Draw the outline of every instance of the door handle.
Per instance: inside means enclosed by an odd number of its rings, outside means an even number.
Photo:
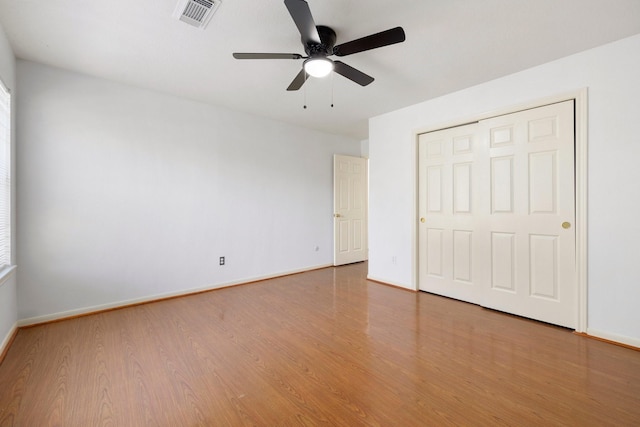
[[[425,223],[425,221],[426,221],[424,217],[421,217],[420,220],[421,223]]]
[[[334,218],[338,218],[342,216],[341,215],[337,213],[335,213],[334,216]]]
[[[567,229],[569,229],[571,227],[571,223],[569,222],[563,222],[562,224],[562,228]]]

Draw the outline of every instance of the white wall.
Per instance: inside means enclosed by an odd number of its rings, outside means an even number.
[[[362,140],[360,143],[360,155],[365,158],[368,158],[369,154],[369,144],[368,140]]]
[[[16,325],[17,319],[16,274],[14,270],[3,283],[0,283],[0,355],[10,338]],[[3,30],[0,25],[0,78],[12,93],[12,106],[15,112],[16,99],[15,80],[15,61],[13,53]],[[14,238],[12,243],[13,263],[15,264],[16,260],[15,253],[15,202],[12,207],[12,235]],[[15,168],[12,168],[12,195],[15,200]],[[12,137],[12,159],[15,151],[15,126],[13,126]],[[15,113],[13,122],[15,125]]]
[[[640,222],[636,219],[640,208],[640,168],[637,163],[640,158],[640,77],[640,34],[626,39],[384,115],[370,119],[369,136],[370,176],[370,240],[369,277],[413,289],[417,288],[415,251],[416,189],[416,151],[415,132],[419,129],[467,119],[490,112],[587,87],[589,99],[588,172],[588,333],[640,346],[640,272],[638,268],[640,237]],[[395,255],[397,263],[391,263]]]
[[[18,228],[20,271],[18,298],[20,323],[28,323],[142,299],[232,283],[332,264],[332,154],[359,155],[360,141],[317,132],[20,60],[17,65],[20,94],[18,109],[18,206],[20,213]],[[218,256],[226,256],[226,266],[218,266]]]

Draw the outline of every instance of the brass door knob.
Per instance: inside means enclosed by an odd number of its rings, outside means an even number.
[[[337,218],[341,217],[341,215],[337,213],[333,215],[335,216],[333,217]]]
[[[563,221],[562,226],[565,229],[569,229],[571,227],[571,223],[569,222],[564,222]]]
[[[426,221],[424,217],[421,217],[420,220],[421,223],[425,223],[425,221]]]

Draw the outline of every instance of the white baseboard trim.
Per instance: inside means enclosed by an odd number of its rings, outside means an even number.
[[[593,328],[587,328],[586,334],[591,336],[618,343],[623,344],[637,348],[640,348],[640,339],[601,331],[592,329]]]
[[[406,285],[399,284],[391,280],[368,275],[366,280],[369,280],[396,287],[413,291],[417,290],[415,289]]]
[[[8,348],[8,347],[17,331],[18,327],[18,323],[16,322],[8,332],[7,334],[0,345],[0,359],[1,361],[1,356],[5,354],[5,352]]]
[[[245,284],[315,270],[333,266],[332,264],[321,264],[300,269],[286,271],[265,275],[246,278],[235,281],[222,283],[172,292],[154,295],[128,300],[105,304],[98,305],[72,310],[18,320],[17,327],[23,327],[56,321],[78,316],[135,305],[153,302],[165,299],[189,295],[227,287]]]

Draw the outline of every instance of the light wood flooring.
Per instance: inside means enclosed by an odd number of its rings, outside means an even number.
[[[389,426],[503,425],[522,426],[640,426],[640,352],[576,335],[570,331],[425,293],[410,292],[366,280],[366,263],[335,267],[33,327],[20,329],[0,368],[0,426]]]

